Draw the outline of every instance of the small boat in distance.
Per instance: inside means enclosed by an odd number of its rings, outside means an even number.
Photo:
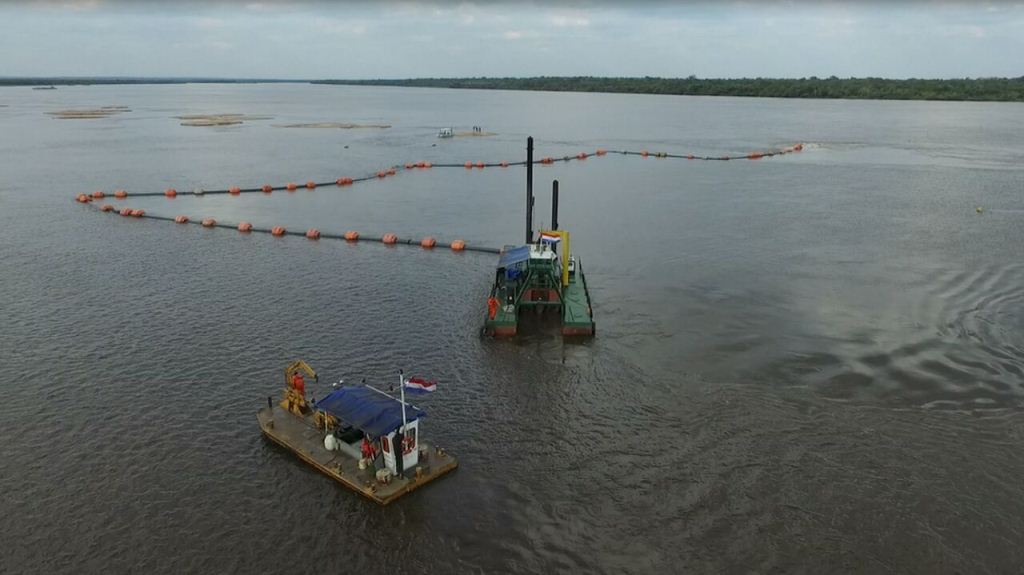
[[[257,419],[265,436],[331,478],[377,503],[385,505],[455,469],[459,462],[443,449],[426,444],[419,435],[420,419],[427,414],[421,409],[405,401],[405,387],[414,392],[429,392],[436,388],[436,383],[416,378],[406,378],[400,373],[400,398],[367,385],[337,386],[319,401],[307,401],[303,371],[317,382],[317,373],[302,360],[290,363],[285,370],[285,386],[281,400],[275,403],[272,397],[267,397],[267,405],[258,411]]]
[[[58,89],[52,85],[50,85],[48,86],[35,86],[31,89],[36,90],[54,90]]]
[[[440,138],[452,138],[454,135],[453,129],[449,127],[450,128],[443,128],[438,132],[437,137]]]

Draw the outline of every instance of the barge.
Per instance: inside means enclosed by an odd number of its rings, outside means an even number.
[[[305,362],[295,361],[285,369],[285,387],[279,402],[267,397],[268,405],[258,410],[257,417],[262,432],[269,439],[344,486],[381,505],[385,505],[457,468],[458,460],[443,449],[423,441],[420,436],[420,421],[427,413],[404,400],[406,385],[419,385],[422,381],[401,377],[401,396],[397,398],[368,385],[335,387],[325,398],[315,402],[307,401],[302,371],[317,380],[317,375]]]

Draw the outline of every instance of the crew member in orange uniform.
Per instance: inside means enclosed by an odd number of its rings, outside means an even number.
[[[488,307],[489,319],[493,320],[496,316],[497,310],[498,312],[499,302],[495,297],[491,296],[488,300]]]
[[[361,445],[361,453],[364,458],[372,461],[375,457],[376,453],[376,449],[373,443],[368,436],[364,435]]]
[[[296,372],[292,378],[292,387],[304,397],[305,395],[305,390],[304,379],[301,373]]]

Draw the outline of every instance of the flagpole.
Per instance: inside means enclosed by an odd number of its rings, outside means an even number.
[[[402,409],[402,429],[404,434],[406,426],[406,407],[404,393],[404,389],[405,383],[402,370],[399,370],[400,384],[401,403]]]
[[[395,398],[390,394],[394,391],[386,392],[373,387],[368,384],[365,387],[390,399],[395,400]],[[416,404],[407,403],[408,406],[418,409],[420,409]],[[402,404],[401,400],[398,401]]]

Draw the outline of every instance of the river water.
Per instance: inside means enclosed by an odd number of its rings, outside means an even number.
[[[295,85],[64,86],[55,91],[0,88],[0,365],[4,368],[0,473],[0,572],[322,572],[497,573],[807,572],[1016,573],[1024,567],[1024,286],[1024,108],[1020,104],[786,100]],[[254,235],[109,216],[72,201],[78,192],[243,187],[361,176],[401,162],[521,161],[527,135],[535,136],[539,157],[605,148],[731,155],[806,143],[803,152],[757,161],[706,162],[611,155],[535,169],[536,223],[549,223],[550,181],[561,181],[560,222],[588,274],[598,332],[593,341],[569,344],[545,331],[508,342],[479,338],[495,255]],[[398,368],[439,379],[439,392],[422,400],[425,436],[460,457],[459,471],[383,509],[364,501],[261,438],[254,413],[280,385],[284,365],[303,357],[321,372],[320,393],[340,378],[388,384]],[[251,195],[131,199],[118,203],[166,216],[216,217],[219,221],[444,239],[496,247],[523,240],[524,168],[418,170],[347,187]],[[183,127],[174,115],[235,112],[273,117],[228,127]],[[45,112],[109,105],[131,110],[105,119],[58,120]],[[301,129],[276,126],[304,122],[390,124],[388,129]],[[476,124],[495,136],[438,140],[437,129],[468,130]]]

